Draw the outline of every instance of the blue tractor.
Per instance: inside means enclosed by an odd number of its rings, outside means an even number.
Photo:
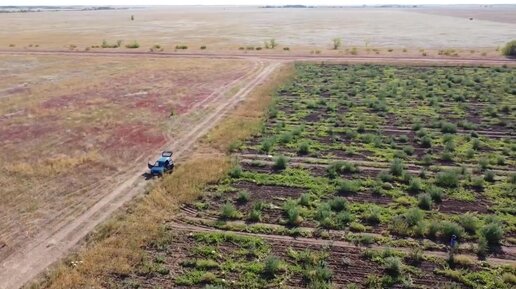
[[[174,167],[174,162],[172,158],[173,152],[171,151],[163,151],[161,156],[154,164],[148,163],[148,167],[150,170],[150,174],[152,177],[155,176],[161,177],[162,176],[166,173],[172,171]]]

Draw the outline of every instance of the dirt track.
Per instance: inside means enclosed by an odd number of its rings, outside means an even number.
[[[516,60],[503,58],[478,58],[456,57],[434,57],[430,56],[424,57],[384,56],[379,56],[325,55],[299,54],[288,53],[280,54],[263,54],[242,52],[238,53],[207,53],[159,52],[161,53],[147,52],[115,51],[70,51],[64,50],[60,51],[44,50],[0,50],[0,55],[49,55],[62,56],[115,57],[141,57],[164,58],[175,57],[182,58],[186,57],[191,58],[232,59],[264,59],[282,61],[323,61],[349,63],[393,63],[437,65],[479,65],[490,66],[503,65],[516,66]]]
[[[136,196],[144,191],[147,183],[142,176],[143,172],[140,167],[118,177],[124,180],[118,187],[107,195],[77,218],[61,227],[52,233],[42,234],[4,260],[0,265],[0,288],[5,289],[19,288],[43,271],[50,265],[66,255],[71,249],[99,224],[105,220],[116,210]],[[268,63],[257,61],[258,69],[253,73],[216,91],[213,96],[209,98],[206,102],[215,102],[216,106],[202,119],[195,123],[188,125],[184,123],[183,135],[168,144],[163,148],[169,148],[175,151],[175,157],[180,159],[185,157],[198,139],[204,135],[222,119],[226,113],[247,96],[254,88],[262,83],[281,63]],[[225,95],[238,84],[241,88],[236,93],[226,98]]]
[[[490,66],[505,65],[516,66],[516,62],[512,60],[502,59],[444,58],[416,57],[341,56],[301,55],[271,55],[249,54],[171,53],[123,52],[83,52],[61,51],[5,51],[0,51],[0,55],[46,55],[79,57],[83,56],[92,57],[148,57],[159,58],[163,57],[225,59],[248,59],[256,62],[258,66],[255,72],[227,86],[222,87],[205,101],[216,104],[213,109],[202,119],[192,124],[182,123],[185,127],[183,136],[178,137],[176,141],[168,143],[166,147],[175,151],[176,158],[184,158],[197,140],[207,133],[231,109],[261,83],[278,67],[284,62],[295,61],[324,61],[350,63],[399,63],[437,65],[486,65]],[[144,191],[146,183],[142,177],[143,172],[140,168],[136,168],[117,178],[123,180],[116,189],[107,194],[98,202],[73,221],[63,224],[53,232],[40,235],[25,246],[8,257],[0,263],[0,289],[6,289],[19,288],[45,270],[48,266],[62,258],[91,231],[119,208],[136,196]],[[239,83],[241,88],[236,93],[229,97],[224,96]]]

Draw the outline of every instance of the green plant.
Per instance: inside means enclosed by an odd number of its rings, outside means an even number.
[[[333,48],[334,50],[338,50],[342,45],[342,39],[340,38],[335,38],[332,40],[333,44]]]
[[[440,172],[436,175],[435,183],[439,186],[447,188],[450,188],[457,187],[459,183],[459,176],[457,172],[450,170],[446,171]]]
[[[260,222],[262,217],[262,215],[261,211],[256,209],[252,209],[249,214],[247,220],[251,222]]]
[[[457,132],[457,128],[455,124],[447,122],[443,122],[442,124],[441,122],[441,132],[444,133],[448,133],[452,134]]]
[[[495,173],[492,171],[489,170],[485,172],[484,176],[484,180],[488,182],[494,182],[495,180]]]
[[[472,235],[476,234],[476,231],[478,227],[478,219],[473,215],[469,213],[465,213],[467,214],[460,215],[458,220],[459,224],[463,227],[466,232]]]
[[[443,191],[442,189],[436,186],[432,185],[426,189],[426,191],[430,196],[433,202],[439,203],[442,201]]]
[[[500,242],[503,237],[503,231],[501,227],[498,223],[494,222],[487,224],[483,227],[480,230],[480,234],[487,242],[489,246],[494,246],[499,245]]]
[[[513,57],[515,57],[516,55],[516,40],[513,40],[509,42],[502,48],[502,54],[506,56]]]
[[[342,179],[344,180],[339,180],[337,183],[337,192],[341,194],[351,194],[356,193],[359,191],[360,187],[360,183],[357,181],[348,180]]]
[[[208,47],[204,45],[199,48],[202,50],[206,50],[207,48]]]
[[[298,150],[298,154],[302,155],[306,155],[310,153],[310,145],[307,141],[300,143]]]
[[[407,190],[412,193],[416,193],[421,191],[422,190],[422,186],[421,179],[417,178],[412,178],[409,182],[409,184]]]
[[[262,273],[266,278],[271,279],[273,278],[280,272],[281,268],[281,262],[279,258],[275,256],[270,256],[265,259]]]
[[[188,46],[186,45],[176,45],[175,48],[177,50],[184,50],[188,49]]]
[[[424,210],[431,210],[432,204],[432,199],[430,195],[426,193],[423,193],[418,195],[418,207]]]
[[[329,203],[330,206],[333,211],[338,212],[344,211],[348,209],[348,203],[346,199],[342,197],[334,197]]]
[[[277,170],[282,170],[286,169],[288,161],[288,159],[284,156],[281,155],[281,156],[276,157],[274,161],[274,169]]]
[[[137,41],[133,41],[133,42],[126,44],[125,47],[131,49],[139,48],[140,46]]]
[[[237,210],[233,204],[228,202],[221,208],[221,218],[224,219],[237,219],[241,217],[241,213]]]
[[[232,168],[231,168],[229,172],[229,176],[232,178],[239,178],[241,177],[243,172],[242,169],[240,165],[237,165]]]
[[[485,259],[487,256],[489,252],[489,245],[487,240],[482,236],[480,236],[479,239],[476,251],[476,253],[480,260],[481,259]]]
[[[404,170],[404,165],[401,159],[396,158],[396,159],[393,160],[390,167],[390,173],[394,176],[400,176],[403,174]]]
[[[453,235],[455,235],[459,240],[464,234],[464,229],[459,225],[455,223],[447,221],[445,221],[441,223],[440,228],[443,240],[448,241],[450,240]]]
[[[387,273],[392,276],[398,276],[401,274],[402,270],[402,263],[399,257],[395,257],[391,256],[384,259],[384,268]]]
[[[414,226],[423,220],[424,216],[424,212],[417,208],[411,208],[407,210],[404,215],[406,221],[409,226]]]
[[[249,201],[250,197],[249,192],[245,191],[240,191],[238,195],[237,200],[240,203],[247,203]]]
[[[380,223],[381,219],[381,209],[379,206],[375,205],[370,205],[364,213],[364,217],[365,221],[371,224],[376,224]]]
[[[261,142],[260,150],[265,153],[269,153],[271,151],[274,144],[274,139],[270,138],[266,139]]]

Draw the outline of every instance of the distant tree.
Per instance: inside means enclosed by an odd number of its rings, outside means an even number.
[[[274,38],[271,39],[266,41],[264,41],[264,47],[267,49],[273,49],[277,47],[278,45],[278,44]]]
[[[131,15],[131,21],[134,21],[134,15]]]
[[[333,41],[333,46],[334,50],[338,50],[342,45],[342,41],[341,38],[334,38]]]
[[[502,50],[502,54],[506,56],[516,57],[516,40],[512,40],[506,44]]]

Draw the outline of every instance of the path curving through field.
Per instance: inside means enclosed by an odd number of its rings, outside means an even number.
[[[108,218],[114,212],[136,196],[144,191],[147,183],[142,176],[144,172],[140,166],[118,177],[125,180],[108,194],[104,195],[100,200],[75,219],[63,225],[52,233],[40,235],[12,254],[0,263],[0,289],[13,289],[21,287],[42,272],[49,266],[62,258],[89,233],[99,224]],[[183,159],[187,157],[194,144],[220,121],[224,116],[250,93],[256,87],[263,83],[282,63],[255,60],[255,68],[251,73],[219,89],[202,103],[195,104],[198,106],[211,104],[211,108],[207,112],[202,119],[190,124],[180,120],[183,126],[182,132],[174,141],[170,141],[162,149],[173,149],[176,158]],[[233,94],[228,95],[236,86],[241,87]]]

